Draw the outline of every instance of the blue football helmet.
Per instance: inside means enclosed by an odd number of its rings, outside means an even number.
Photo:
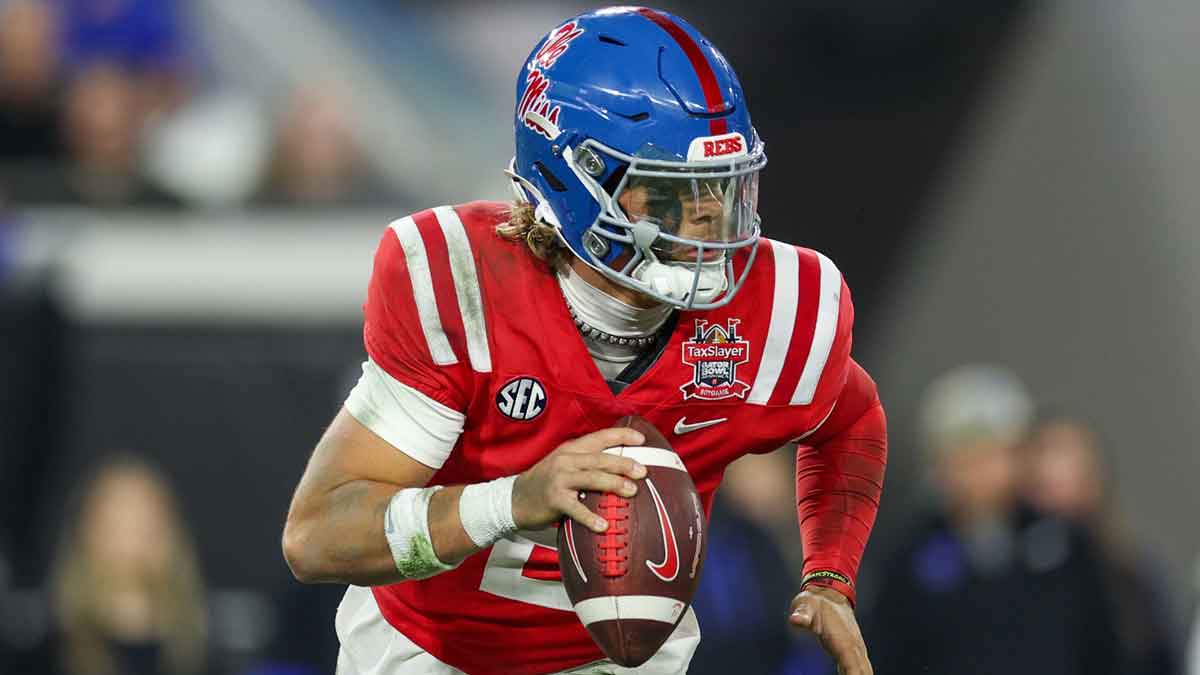
[[[695,28],[671,14],[646,8],[616,7],[576,16],[549,33],[533,50],[517,78],[514,159],[509,169],[517,196],[535,205],[535,218],[555,226],[562,240],[576,256],[615,282],[684,309],[711,309],[728,303],[744,281],[753,262],[761,225],[757,212],[758,172],[767,164],[763,144],[751,123],[742,89],[729,63]],[[735,279],[734,252],[746,248],[750,252]]]

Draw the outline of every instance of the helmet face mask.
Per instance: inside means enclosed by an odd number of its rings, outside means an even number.
[[[758,173],[767,160],[760,145],[750,154],[728,160],[691,162],[680,159],[658,159],[664,154],[651,146],[629,156],[592,139],[585,139],[577,148],[564,148],[570,168],[598,202],[600,211],[588,230],[590,241],[603,240],[607,245],[585,246],[584,261],[617,283],[681,308],[702,310],[722,306],[732,299],[750,268],[749,260],[736,279],[732,254],[749,247],[752,262],[761,226],[757,213]],[[610,195],[586,168],[597,160],[624,168],[621,178]]]
[[[615,283],[683,309],[709,310],[728,303],[743,283],[754,260],[760,228],[757,212],[758,173],[767,163],[762,143],[750,122],[740,84],[722,55],[690,25],[668,14],[644,8],[611,8],[573,18],[549,33],[533,51],[517,79],[516,156],[511,170],[518,195],[535,204],[535,217],[558,228],[560,237],[574,255]]]

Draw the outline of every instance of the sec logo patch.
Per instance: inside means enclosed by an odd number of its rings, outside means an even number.
[[[538,380],[528,377],[518,377],[509,381],[500,388],[495,398],[496,404],[501,413],[512,419],[523,421],[529,421],[540,415],[545,409],[547,402],[547,396],[544,388]]]

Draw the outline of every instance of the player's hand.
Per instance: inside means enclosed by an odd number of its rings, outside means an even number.
[[[868,657],[865,644],[851,605],[845,596],[832,589],[814,586],[810,586],[794,598],[789,622],[793,625],[813,633],[836,664],[839,675],[873,675],[873,670]]]
[[[617,446],[637,446],[644,443],[644,435],[630,428],[608,428],[585,435],[562,444],[532,467],[518,476],[513,487],[512,505],[514,522],[520,529],[541,529],[549,526],[565,515],[596,532],[603,532],[607,527],[607,522],[582,504],[578,497],[580,491],[610,492],[629,499],[637,490],[634,480],[646,477],[645,467],[631,459],[601,452],[607,448]]]

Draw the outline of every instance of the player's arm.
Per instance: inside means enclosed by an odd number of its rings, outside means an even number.
[[[472,536],[463,522],[463,484],[433,490],[425,487],[436,471],[383,440],[343,408],[317,445],[293,498],[283,536],[284,554],[295,576],[301,581],[377,585],[424,577],[449,568],[480,548],[488,534]],[[643,443],[640,433],[627,429],[605,429],[568,443],[511,482],[509,512],[513,527],[535,529],[549,524],[565,514],[596,531],[604,530],[603,520],[574,499],[578,489],[602,489],[632,495],[622,471],[638,478],[645,473],[630,460],[599,453],[608,446]],[[472,491],[486,500],[493,496],[489,484],[481,484]],[[427,495],[427,500],[396,499],[405,491]],[[410,524],[399,551],[392,537]],[[489,511],[489,503],[475,505]],[[471,509],[466,509],[466,518],[471,521]]]
[[[887,459],[886,420],[875,383],[860,365],[850,359],[846,383],[829,418],[815,436],[797,448],[797,511],[804,551],[803,585],[829,588],[838,591],[853,603],[855,596],[854,581],[878,511]]]
[[[283,550],[287,561],[297,579],[304,582],[339,581],[361,585],[372,585],[396,580],[398,571],[383,530],[389,501],[399,489],[425,486],[435,471],[402,452],[398,452],[342,408],[317,445],[294,493],[283,535]],[[467,553],[467,546],[453,518],[442,515],[445,499],[430,502],[429,530],[443,560],[453,560]]]
[[[882,488],[887,454],[886,421],[873,379],[856,363],[850,359],[846,383],[829,418],[807,443],[797,448],[797,507],[805,559],[801,592],[793,601],[790,622],[814,633],[838,663],[840,673],[864,675],[873,672],[863,638],[853,613],[854,580],[877,513]]]
[[[365,305],[364,341],[369,358],[364,365],[363,376],[315,450],[294,495],[283,536],[283,552],[296,577],[302,581],[373,585],[425,578],[453,568],[464,557],[519,529],[539,529],[566,515],[599,532],[607,526],[575,498],[579,490],[607,491],[630,496],[636,488],[630,479],[643,477],[645,469],[631,460],[599,452],[608,446],[643,443],[642,435],[629,429],[605,429],[545,450],[548,456],[521,474],[470,485],[428,485],[458,444],[475,380],[472,366],[431,348],[420,307],[437,306],[433,288],[412,284],[409,261],[429,273],[425,250],[414,230],[416,218],[429,218],[429,213],[397,222],[385,232],[377,251]]]

